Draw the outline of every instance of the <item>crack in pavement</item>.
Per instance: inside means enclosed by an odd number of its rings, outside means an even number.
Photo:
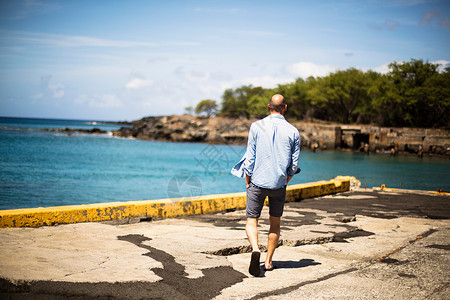
[[[392,251],[387,254],[382,256],[380,259],[374,260],[361,264],[357,267],[354,266],[345,270],[323,276],[316,279],[303,282],[290,286],[278,289],[273,291],[261,293],[256,295],[248,300],[254,300],[272,296],[284,295],[294,291],[306,285],[317,283],[333,278],[338,276],[347,274],[353,272],[363,270],[379,262],[386,263],[390,263],[403,264],[408,262],[399,262],[398,260],[389,258],[391,255],[398,252],[420,240],[438,231],[435,229],[431,229],[418,236],[414,239],[410,241],[406,244]],[[411,277],[415,277],[414,275],[406,274],[402,274],[398,276]]]
[[[88,269],[83,270],[79,272],[75,272],[66,274],[63,276],[64,278],[77,274],[82,274],[96,270],[104,268],[101,266],[110,260],[109,256],[107,259],[99,263],[98,262],[98,266]]]
[[[359,270],[356,268],[350,268],[345,270],[320,277],[314,280],[305,281],[298,284],[287,287],[272,291],[258,294],[248,300],[254,300],[263,298],[271,296],[274,296],[286,294],[306,285],[307,285],[320,282],[341,275],[350,273]]]
[[[347,243],[346,239],[350,238],[375,235],[371,232],[360,229],[354,229],[346,232],[342,232],[334,233],[333,236],[321,237],[306,239],[296,240],[280,239],[278,243],[277,247],[282,246],[295,247],[305,245],[323,244],[328,243],[334,242],[341,243]],[[243,246],[229,247],[213,251],[206,251],[201,253],[216,255],[221,256],[227,256],[237,254],[245,253],[249,253],[253,250],[250,245]],[[261,252],[265,252],[267,248],[265,245],[259,245]]]
[[[438,231],[439,230],[433,229],[431,229],[427,231],[418,236],[414,239],[409,241],[408,244],[407,244],[396,249],[395,249],[387,254],[382,256],[377,260],[381,262],[386,261],[387,261],[391,255],[400,251],[410,245],[413,244],[419,240],[420,240]]]

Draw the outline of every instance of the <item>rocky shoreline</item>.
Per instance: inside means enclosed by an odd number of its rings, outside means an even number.
[[[445,129],[403,128],[391,128],[368,125],[346,125],[323,122],[296,121],[291,123],[300,131],[302,149],[308,149],[312,151],[333,150],[353,151],[367,153],[387,153],[392,155],[405,154],[421,156],[426,155],[450,157],[450,131]],[[240,119],[221,117],[206,117],[186,115],[172,115],[145,117],[137,121],[116,123],[126,125],[115,131],[107,132],[96,127],[89,129],[59,128],[45,128],[40,131],[59,132],[70,134],[75,133],[98,134],[111,134],[118,137],[133,138],[147,140],[178,142],[241,145],[246,145],[250,125],[257,119]]]
[[[113,135],[123,137],[131,137],[139,139],[164,141],[183,142],[200,142],[226,144],[246,144],[248,133],[252,121],[248,120],[217,117],[209,118],[184,115],[181,116],[175,115],[163,116],[147,117],[132,122],[132,127],[123,127],[118,130],[113,132]]]
[[[298,121],[291,123],[300,131],[302,147],[315,151],[320,150],[333,150],[337,149],[358,151],[368,153],[390,153],[394,155],[401,153],[406,153],[418,155],[442,155],[450,158],[450,130],[440,129],[402,128],[389,128],[367,125],[344,125],[340,124]],[[123,127],[113,132],[113,136],[128,137],[149,140],[181,142],[199,142],[208,143],[245,145],[248,137],[248,131],[253,120],[218,117],[209,118],[186,115],[172,115],[166,116],[147,117],[131,122],[131,127]]]
[[[67,128],[44,128],[40,130],[43,131],[57,132],[70,133],[78,133],[97,134],[106,134],[109,132],[100,129],[96,127],[89,129],[79,129],[69,128],[65,127]]]

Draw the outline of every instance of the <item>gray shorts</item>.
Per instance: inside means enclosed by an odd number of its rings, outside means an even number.
[[[246,216],[250,218],[259,218],[264,204],[265,199],[268,195],[269,199],[269,215],[275,217],[281,217],[283,213],[285,199],[286,197],[286,186],[278,189],[272,189],[262,188],[257,186],[250,182],[249,186],[247,189]]]

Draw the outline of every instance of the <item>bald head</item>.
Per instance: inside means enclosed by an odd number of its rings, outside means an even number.
[[[279,94],[274,94],[276,95],[272,96],[271,100],[268,106],[269,110],[273,113],[278,113],[283,114],[287,107],[286,104],[286,102],[283,96]]]

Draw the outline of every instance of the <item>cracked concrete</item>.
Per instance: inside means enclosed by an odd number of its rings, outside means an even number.
[[[449,276],[450,197],[420,193],[360,190],[331,196],[322,197],[286,204],[280,244],[274,255],[275,269],[256,278],[247,274],[250,255],[245,233],[245,212],[237,211],[213,215],[205,215],[121,225],[110,223],[87,223],[35,228],[0,228],[0,296],[7,298],[41,298],[54,299],[76,297],[88,298],[145,299],[153,298],[172,299],[370,299],[450,299]],[[265,245],[267,241],[268,213],[265,207],[260,224],[260,244]]]

